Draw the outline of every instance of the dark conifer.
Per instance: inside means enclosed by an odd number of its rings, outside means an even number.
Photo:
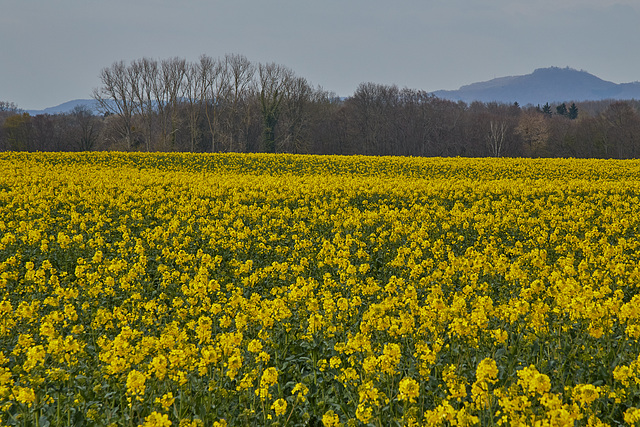
[[[558,115],[562,116],[566,116],[568,113],[567,108],[565,103],[562,103],[556,107],[556,111]]]
[[[577,119],[578,115],[578,109],[575,103],[572,103],[568,111],[568,118],[572,120],[573,120]]]

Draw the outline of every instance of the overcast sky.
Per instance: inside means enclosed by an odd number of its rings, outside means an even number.
[[[160,59],[177,56],[195,62],[202,53],[216,58],[227,53],[243,54],[253,62],[275,62],[286,66],[311,82],[342,96],[350,96],[361,82],[374,82],[426,90],[456,89],[462,85],[503,76],[527,74],[538,68],[554,66],[582,69],[610,81],[620,83],[640,80],[640,0],[327,0],[237,0],[224,2],[212,0],[0,0],[0,101],[14,102],[22,109],[41,109],[79,98],[89,98],[93,88],[99,87],[99,70],[119,60],[129,61],[144,57]]]

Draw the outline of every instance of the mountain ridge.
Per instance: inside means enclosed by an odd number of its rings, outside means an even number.
[[[486,81],[465,85],[456,90],[441,90],[430,93],[440,98],[469,103],[476,101],[485,102],[512,103],[517,102],[522,105],[534,105],[548,103],[594,101],[609,99],[623,100],[640,99],[640,82],[621,83],[619,84],[604,80],[583,70],[578,70],[571,68],[548,67],[535,69],[532,73],[524,75],[500,77]]]
[[[58,105],[40,110],[25,110],[25,112],[32,116],[37,115],[44,114],[48,114],[52,115],[70,113],[75,107],[80,106],[85,106],[91,111],[95,114],[99,114],[99,104],[97,100],[91,99],[76,99],[74,100],[68,101]]]

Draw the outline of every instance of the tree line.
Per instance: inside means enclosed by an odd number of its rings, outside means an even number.
[[[118,61],[100,71],[100,85],[92,93],[102,112],[95,115],[87,106],[79,106],[68,114],[30,116],[10,102],[0,102],[0,150],[57,151],[121,150],[128,151],[248,152],[433,156],[490,156],[640,158],[640,103],[636,101],[602,101],[523,107],[516,104],[454,102],[438,98],[424,91],[374,83],[361,83],[350,97],[343,98],[312,84],[289,68],[275,63],[254,63],[241,55],[229,54],[219,59],[204,55],[193,63],[181,58],[156,59],[144,58],[127,63]]]

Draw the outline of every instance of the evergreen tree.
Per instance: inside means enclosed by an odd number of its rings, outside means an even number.
[[[552,116],[552,112],[551,107],[548,102],[543,106],[542,111],[542,112],[546,117],[550,117]]]
[[[565,103],[562,103],[556,107],[556,111],[558,115],[562,116],[566,116],[568,113],[567,108]]]
[[[572,103],[568,111],[568,118],[572,120],[573,120],[577,119],[578,115],[578,109],[575,103]]]

